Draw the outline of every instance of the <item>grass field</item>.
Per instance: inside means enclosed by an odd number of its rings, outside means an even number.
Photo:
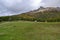
[[[60,40],[60,22],[50,22],[44,23],[46,22],[39,22],[41,23],[37,22],[31,22],[19,21],[16,21],[12,22],[4,22],[0,23],[0,40]]]

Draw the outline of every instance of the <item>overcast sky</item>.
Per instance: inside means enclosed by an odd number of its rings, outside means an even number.
[[[56,6],[60,6],[60,0],[0,0],[0,16],[11,15],[20,13],[25,12],[39,8],[41,6],[47,7],[48,6],[53,6],[51,7]]]

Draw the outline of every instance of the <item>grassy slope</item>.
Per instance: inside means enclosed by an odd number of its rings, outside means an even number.
[[[52,23],[48,22],[50,23],[45,23],[41,22],[43,23],[33,22],[29,22],[19,21],[15,22],[17,21],[13,22],[8,22],[0,23],[0,40],[60,40],[60,22],[54,22],[56,23],[50,22]]]

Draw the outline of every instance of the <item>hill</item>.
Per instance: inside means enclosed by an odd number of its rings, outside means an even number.
[[[36,10],[25,13],[18,15],[18,16],[26,19],[30,19],[40,21],[46,21],[44,20],[51,21],[60,21],[60,8],[58,7],[50,7],[44,8],[42,7]]]
[[[46,22],[44,21],[53,22],[57,22],[55,21],[60,22],[60,7],[49,7],[43,8],[45,7],[41,7],[39,8],[36,10],[35,10],[28,12],[17,15],[12,16],[0,17],[0,20],[10,20],[10,21],[15,20],[22,20],[31,21],[35,21]],[[6,18],[7,19],[5,19],[5,18]]]

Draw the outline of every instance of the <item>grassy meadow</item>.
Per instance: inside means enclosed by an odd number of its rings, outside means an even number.
[[[1,22],[0,25],[0,40],[60,40],[60,22],[35,22],[21,21],[14,21],[10,22]]]

